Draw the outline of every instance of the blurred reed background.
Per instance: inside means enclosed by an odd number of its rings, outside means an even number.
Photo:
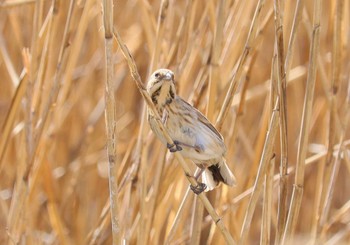
[[[173,1],[131,0],[114,2],[114,27],[134,58],[143,83],[154,69],[164,67],[174,70],[179,94],[202,111],[221,131],[227,146],[227,162],[237,177],[238,185],[233,188],[222,186],[209,193],[208,197],[233,239],[241,244],[275,244],[303,242],[309,244],[350,244],[350,224],[349,93],[350,1],[295,1],[193,0]],[[104,121],[106,65],[102,1],[0,0],[0,244],[112,244],[112,233],[109,206],[108,161],[106,150],[106,126]],[[144,102],[130,74],[128,65],[115,40],[113,50],[117,145],[116,150],[117,202],[115,206],[117,223],[116,238],[128,244],[225,244],[223,235],[193,193],[188,191],[189,184],[179,163],[152,134],[143,116]]]

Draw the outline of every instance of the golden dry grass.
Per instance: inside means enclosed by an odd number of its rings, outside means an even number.
[[[231,239],[240,244],[284,244],[302,242],[310,244],[350,244],[350,133],[348,126],[350,111],[349,75],[350,63],[350,1],[279,1],[237,1],[223,0],[151,1],[143,0],[115,1],[113,10],[108,6],[112,1],[93,1],[4,0],[0,3],[0,244],[107,244],[124,242],[130,244],[223,244]],[[145,101],[136,85],[138,72],[144,85],[150,72],[162,66],[174,70],[179,94],[206,114],[222,133],[228,149],[227,162],[237,177],[238,185],[232,189],[223,185],[199,199],[189,190],[183,167],[189,166],[194,173],[196,167],[190,162],[168,153],[150,131],[144,116]],[[125,44],[138,67],[131,76],[132,59],[126,60],[119,46]],[[112,38],[112,20],[116,37]],[[113,144],[113,134],[116,138],[116,150]],[[112,230],[111,209],[114,222]]]

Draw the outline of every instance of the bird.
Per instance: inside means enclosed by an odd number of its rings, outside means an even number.
[[[226,152],[226,148],[223,137],[218,131],[201,112],[177,95],[175,84],[174,74],[171,70],[162,68],[155,71],[149,78],[147,84],[147,91],[160,117],[162,122],[174,143],[169,145],[157,123],[153,111],[148,107],[147,111],[149,124],[151,129],[161,142],[166,145],[170,152],[174,152],[178,151],[185,158],[192,160],[200,170],[197,176],[193,176],[197,179],[202,175],[202,183],[199,181],[197,186],[189,186],[195,194],[199,194],[204,191],[209,191],[218,186],[221,182],[229,186],[236,186],[236,179],[226,163],[225,156]]]

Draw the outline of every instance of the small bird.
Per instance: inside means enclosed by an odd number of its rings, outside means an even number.
[[[148,109],[148,121],[152,130],[161,141],[172,152],[179,151],[184,157],[192,160],[201,170],[197,176],[193,176],[197,179],[203,172],[202,179],[203,183],[199,183],[199,185],[195,187],[191,185],[191,189],[197,194],[201,193],[203,190],[208,191],[214,189],[221,182],[227,185],[232,186],[236,184],[235,178],[226,163],[224,156],[226,152],[226,148],[222,136],[203,114],[180,97],[176,95],[174,74],[171,70],[165,69],[158,69],[150,76],[147,86],[147,91],[151,98],[161,118],[163,123],[174,143],[172,146],[168,144],[156,122],[152,110]]]

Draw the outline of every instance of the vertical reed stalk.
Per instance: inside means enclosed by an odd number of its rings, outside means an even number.
[[[283,237],[283,244],[290,241],[295,230],[297,221],[299,214],[303,192],[306,154],[308,149],[309,139],[310,123],[312,112],[312,107],[314,95],[314,90],[316,78],[317,64],[317,56],[319,52],[320,34],[321,1],[319,0],[314,1],[313,28],[313,32],[310,46],[309,65],[307,81],[304,101],[304,105],[302,118],[300,135],[298,145],[297,164],[296,169],[295,182],[293,188],[292,198]]]
[[[118,191],[117,175],[118,169],[116,151],[117,142],[116,127],[116,114],[114,88],[114,75],[113,52],[113,0],[103,0],[103,19],[105,35],[105,51],[106,65],[105,96],[105,120],[107,135],[107,148],[109,181],[110,203],[110,208],[112,228],[113,244],[116,245],[121,242],[118,212]]]
[[[256,205],[261,193],[263,186],[263,182],[268,168],[268,164],[272,160],[273,156],[273,152],[272,152],[275,140],[275,137],[277,133],[277,129],[279,125],[279,99],[277,99],[271,118],[269,128],[266,136],[263,153],[262,154],[257,175],[256,180],[254,184],[254,189],[249,202],[244,220],[242,227],[240,240],[238,244],[245,244],[247,239]]]
[[[258,21],[260,13],[265,1],[264,0],[260,0],[257,4],[248,35],[243,52],[238,63],[237,69],[235,73],[230,82],[230,86],[228,92],[227,90],[226,96],[218,116],[215,124],[218,130],[220,131],[223,125],[224,121],[232,102],[234,93],[235,93],[238,86],[238,82],[241,78],[241,74],[243,71],[244,66],[249,53],[252,47],[251,46],[255,38],[257,28],[259,21]]]
[[[288,148],[287,119],[287,108],[286,85],[285,56],[284,45],[283,22],[282,15],[283,9],[281,8],[281,4],[279,0],[274,0],[275,26],[275,46],[277,57],[277,81],[278,93],[280,100],[280,106],[279,104],[280,112],[280,143],[281,147],[280,168],[279,166],[281,176],[279,188],[278,219],[277,230],[280,231],[284,230],[287,214],[287,180],[288,158]],[[281,232],[277,232],[277,237],[276,242],[279,243],[280,237]]]
[[[340,79],[341,69],[342,68],[341,63],[342,57],[340,44],[342,43],[341,32],[341,27],[343,7],[343,1],[337,0],[336,3],[334,25],[333,45],[332,56],[332,67],[331,92],[330,111],[329,116],[328,145],[328,149],[326,157],[326,161],[325,166],[323,184],[323,194],[321,198],[321,202],[323,206],[320,211],[320,223],[324,224],[328,215],[331,200],[330,195],[331,190],[330,186],[332,185],[331,177],[335,166],[335,159],[333,156],[332,150],[335,144],[336,140],[336,132],[337,130],[336,125],[337,105],[337,97],[339,90]]]

